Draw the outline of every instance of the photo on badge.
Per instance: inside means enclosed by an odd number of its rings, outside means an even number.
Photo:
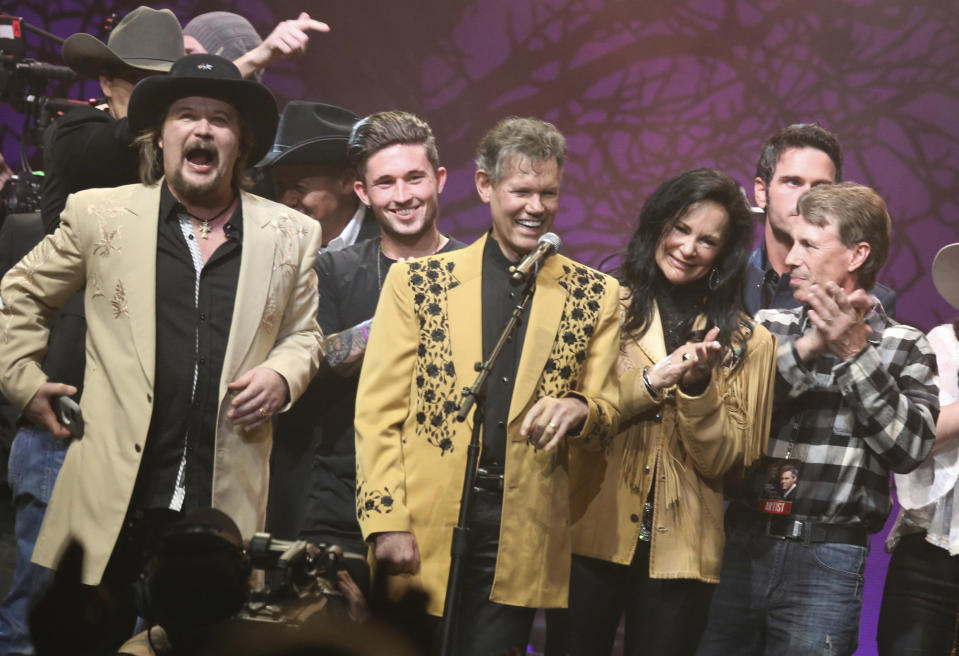
[[[766,471],[766,478],[763,487],[763,493],[759,502],[759,509],[761,513],[776,515],[787,515],[791,513],[792,505],[798,495],[798,485],[800,478],[800,468],[798,463],[785,460],[776,460],[770,463]]]

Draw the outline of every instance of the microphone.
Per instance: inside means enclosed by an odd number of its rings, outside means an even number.
[[[22,71],[27,75],[50,79],[67,80],[73,80],[77,77],[75,72],[68,67],[44,63],[31,60],[16,63],[15,67],[17,71]]]
[[[549,256],[557,252],[561,246],[561,239],[554,233],[549,232],[542,234],[538,241],[537,247],[532,251],[517,265],[510,268],[511,276],[513,281],[518,283],[527,281],[537,273],[542,262],[546,260]]]

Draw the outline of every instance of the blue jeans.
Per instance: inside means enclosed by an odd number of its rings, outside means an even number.
[[[766,536],[760,529],[758,522],[735,522],[727,513],[726,540],[719,584],[713,596],[707,626],[697,653],[701,656],[759,655],[764,654],[779,656],[825,655],[834,656],[853,654],[857,645],[867,547],[833,542],[809,543]]]
[[[62,465],[68,444],[67,440],[58,440],[41,429],[31,426],[19,429],[12,446],[9,461],[9,481],[15,506],[15,523],[16,559],[12,585],[6,597],[0,605],[0,654],[19,655],[30,655],[34,653],[30,639],[27,621],[30,604],[52,581],[54,571],[29,562],[57,475]]]

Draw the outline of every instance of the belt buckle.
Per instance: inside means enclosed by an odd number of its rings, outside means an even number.
[[[767,537],[783,540],[799,540],[803,539],[806,527],[806,523],[801,520],[787,519],[785,530],[781,532],[773,530],[773,518],[766,518],[764,524],[764,532]]]

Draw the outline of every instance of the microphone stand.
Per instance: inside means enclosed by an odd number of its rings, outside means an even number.
[[[535,290],[535,271],[527,283],[519,303],[515,306],[501,334],[488,359],[484,362],[476,362],[475,367],[478,374],[472,386],[463,388],[461,401],[456,420],[462,423],[474,407],[472,432],[467,451],[467,461],[458,519],[451,542],[451,562],[444,605],[442,638],[440,655],[453,656],[456,619],[459,607],[459,588],[468,548],[469,513],[474,493],[473,485],[480,451],[480,434],[484,419],[485,387],[494,363],[522,320],[522,316]]]

